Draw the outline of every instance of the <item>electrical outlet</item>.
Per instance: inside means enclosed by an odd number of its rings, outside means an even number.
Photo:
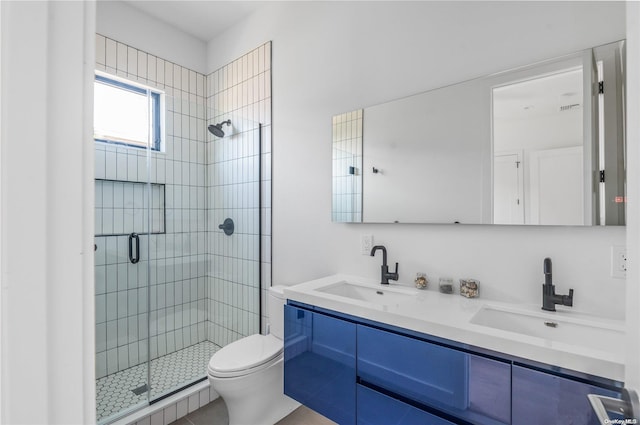
[[[627,264],[626,247],[622,246],[611,246],[611,276],[615,278],[626,278]]]
[[[370,255],[371,251],[373,247],[373,235],[362,235],[361,240],[361,254],[364,255]]]

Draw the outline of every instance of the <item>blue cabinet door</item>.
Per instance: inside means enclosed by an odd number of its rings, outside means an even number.
[[[599,425],[599,422],[587,398],[587,394],[597,394],[611,397],[620,398],[620,393],[584,383],[515,365],[512,368],[512,374],[513,425],[520,425],[559,424],[566,425]]]
[[[340,424],[350,425],[356,423],[356,377],[355,373],[356,327],[353,323],[287,305],[285,307],[284,388],[285,394],[332,420]]]
[[[357,391],[357,397],[358,425],[417,425],[421,424],[428,425],[453,425],[453,423],[412,406],[366,387],[358,384]]]
[[[487,358],[417,339],[365,326],[357,325],[358,351],[357,375],[363,382],[447,413],[475,424],[509,424],[511,417],[511,367],[510,363]]]

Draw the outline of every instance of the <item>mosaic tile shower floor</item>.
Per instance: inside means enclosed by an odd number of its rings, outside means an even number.
[[[206,375],[207,366],[211,357],[220,347],[208,341],[205,341],[151,361],[151,399]],[[107,376],[96,381],[96,397],[97,421],[101,421],[122,410],[146,401],[148,395],[144,390],[138,396],[132,391],[147,383],[147,364],[142,364]]]

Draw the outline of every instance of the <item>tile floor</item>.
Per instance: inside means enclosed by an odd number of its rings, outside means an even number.
[[[228,415],[226,406],[222,398],[218,398],[205,406],[172,423],[174,425],[228,425]],[[335,425],[335,423],[304,406],[303,405],[274,425]]]
[[[205,341],[151,361],[151,399],[155,398],[167,392],[206,376],[207,365],[211,357],[220,347],[208,341]],[[146,401],[148,395],[144,390],[138,395],[131,391],[146,384],[148,379],[146,364],[142,364],[96,380],[96,387],[97,421],[99,422],[124,409]]]

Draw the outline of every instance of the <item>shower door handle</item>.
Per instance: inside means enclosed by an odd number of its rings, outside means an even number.
[[[129,259],[132,264],[135,264],[139,262],[140,256],[140,246],[139,235],[135,233],[131,233],[129,236]],[[133,253],[134,249],[133,244],[134,246],[134,239],[135,241],[135,257]]]

